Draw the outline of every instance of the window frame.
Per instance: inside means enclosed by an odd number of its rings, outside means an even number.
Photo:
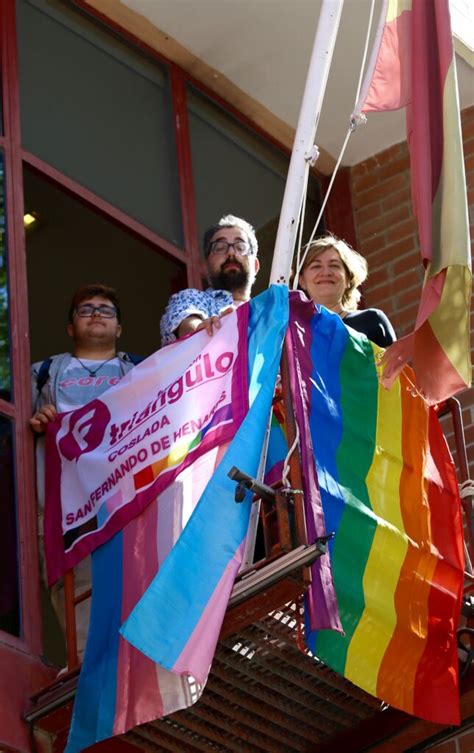
[[[1,82],[3,105],[3,133],[0,137],[0,148],[4,153],[7,267],[10,329],[10,359],[14,389],[12,402],[0,401],[0,411],[14,421],[15,466],[15,487],[16,491],[20,604],[21,638],[16,637],[4,632],[0,632],[0,639],[3,644],[24,648],[26,645],[33,654],[40,654],[42,646],[40,614],[40,591],[36,518],[33,436],[27,427],[31,412],[31,392],[29,376],[30,368],[25,237],[23,227],[23,195],[22,162],[20,143],[20,119],[15,14],[14,2],[0,3],[0,46]]]

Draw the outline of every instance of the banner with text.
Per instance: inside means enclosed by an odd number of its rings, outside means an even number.
[[[222,320],[222,328],[211,338],[203,331],[160,350],[135,367],[116,385],[96,399],[72,412],[60,414],[48,428],[46,443],[46,483],[45,540],[48,580],[52,583],[136,516],[188,466],[205,452],[232,439],[248,409],[247,340],[248,305],[243,305]]]

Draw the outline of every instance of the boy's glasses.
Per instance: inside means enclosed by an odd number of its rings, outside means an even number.
[[[89,318],[97,314],[104,318],[113,318],[117,316],[117,309],[113,306],[105,305],[95,306],[91,304],[84,304],[76,307],[75,312],[79,317],[84,318]]]

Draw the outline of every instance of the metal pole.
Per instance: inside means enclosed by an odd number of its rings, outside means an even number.
[[[321,11],[306,81],[285,190],[276,241],[270,278],[270,283],[288,283],[304,189],[307,164],[314,164],[317,152],[313,146],[320,115],[344,0],[322,0]]]
[[[322,6],[306,81],[285,190],[276,241],[270,278],[270,283],[281,283],[288,284],[299,217],[304,190],[307,164],[314,162],[317,151],[314,146],[314,141],[325,91],[344,0],[322,0]],[[253,559],[259,510],[259,506],[253,505],[241,570],[247,568]],[[257,477],[259,481],[263,478],[268,445],[270,418],[262,450],[261,460]]]

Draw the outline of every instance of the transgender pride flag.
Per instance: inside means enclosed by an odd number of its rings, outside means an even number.
[[[189,705],[199,697],[201,689],[186,677],[174,675],[148,659],[118,635],[121,625],[147,588],[168,554],[189,517],[193,502],[198,498],[226,448],[216,448],[200,458],[183,472],[160,496],[109,541],[97,549],[92,556],[92,571],[93,593],[89,634],[74,710],[67,753],[81,750],[96,742],[124,732],[133,727]]]

